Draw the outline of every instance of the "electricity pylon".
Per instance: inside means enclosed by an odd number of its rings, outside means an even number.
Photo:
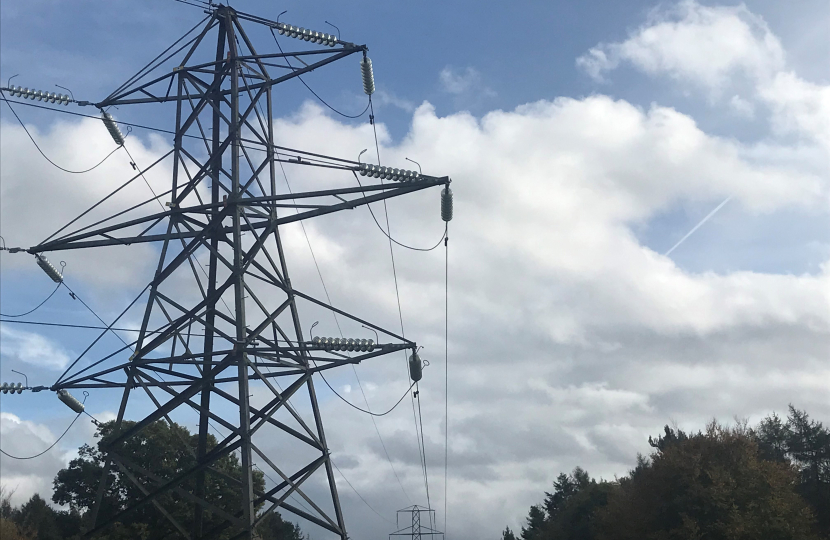
[[[407,525],[389,534],[389,539],[393,540],[393,536],[397,540],[397,537],[407,537],[413,540],[422,540],[425,536],[430,540],[436,540],[437,537],[444,538],[444,533],[434,529],[433,525],[435,522],[435,511],[429,508],[414,505],[397,511],[396,516],[396,523],[400,528],[401,514],[411,514],[406,518]],[[422,524],[421,513],[426,513],[428,518],[426,526]]]
[[[117,143],[121,133],[103,109],[113,106],[164,105],[176,111],[172,150],[130,180],[168,165],[173,178],[169,190],[137,206],[81,228],[74,222],[27,252],[37,255],[55,251],[153,243],[161,251],[153,279],[129,307],[145,305],[137,340],[94,361],[74,362],[50,389],[56,391],[97,388],[123,388],[113,434],[99,443],[106,460],[88,535],[97,534],[139,508],[152,504],[183,538],[251,538],[259,521],[276,508],[287,510],[345,539],[346,531],[312,375],[322,371],[403,350],[416,350],[415,343],[292,287],[281,233],[286,225],[441,185],[449,186],[448,179],[275,146],[273,131],[273,94],[276,85],[358,53],[367,94],[374,91],[367,47],[212,4],[203,23],[185,36],[100,103],[78,102],[99,108]],[[183,417],[186,411],[195,411],[198,424],[197,444],[188,448],[195,460],[172,477],[164,477],[129,459],[129,443],[151,424]],[[320,168],[352,178],[353,173],[391,181],[288,194],[278,190],[277,167]],[[384,341],[305,337],[301,309],[331,312],[377,331]],[[259,54],[241,23],[320,45],[308,50]],[[112,474],[121,474],[145,495],[115,515],[101,515],[100,510]],[[256,489],[252,470],[255,461],[280,482],[264,492]],[[230,512],[212,487],[220,480],[233,486],[238,507]],[[238,479],[215,467],[219,460],[239,453],[242,473]],[[173,516],[165,502],[172,498],[192,502],[193,514]],[[313,477],[330,492],[322,500],[304,488]],[[264,451],[262,444],[267,431],[269,442],[281,441],[278,455]],[[253,391],[268,394],[259,407],[250,404]],[[307,392],[306,410],[293,405]],[[208,435],[210,429],[227,433],[217,440]],[[157,200],[167,204],[160,212],[150,210]],[[139,396],[145,408],[134,406]],[[301,499],[300,507],[289,499]]]

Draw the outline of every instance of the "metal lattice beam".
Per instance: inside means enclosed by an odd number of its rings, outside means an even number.
[[[361,169],[358,162],[276,146],[273,137],[273,93],[276,85],[367,49],[344,41],[334,49],[258,54],[240,21],[275,28],[277,23],[222,6],[213,8],[198,35],[168,55],[147,66],[96,106],[166,104],[176,109],[173,149],[131,180],[171,165],[171,188],[157,197],[86,225],[74,221],[28,252],[33,253],[149,243],[159,247],[159,259],[152,281],[130,306],[145,305],[136,341],[96,360],[79,363],[103,334],[67,370],[51,389],[116,388],[123,390],[113,435],[99,444],[106,457],[89,535],[96,534],[144,506],[153,505],[183,538],[250,538],[258,522],[272,510],[284,509],[346,539],[346,531],[314,383],[314,373],[416,347],[415,343],[293,288],[281,234],[285,225],[450,183],[448,178],[425,176],[404,184],[385,183],[285,194],[277,189],[276,164],[327,168],[350,176]],[[199,417],[197,443],[186,448],[195,462],[172,477],[162,477],[130,459],[125,446],[155,422],[169,421],[186,411]],[[311,343],[301,324],[300,308],[329,311],[381,333],[385,341],[345,355]],[[142,497],[115,515],[102,516],[99,512],[112,471],[117,471],[140,490]],[[267,453],[259,441],[266,431],[300,447],[293,463]],[[236,486],[238,508],[223,508],[210,492],[208,480],[215,476]],[[252,469],[255,458],[282,480],[265,492],[255,489]],[[162,503],[171,493],[193,504],[192,517],[173,516]],[[242,474],[238,479],[215,467],[218,462],[232,455],[240,457]],[[153,409],[127,425],[128,409],[141,397],[150,400]],[[305,487],[319,473],[330,495],[322,501]],[[184,57],[172,70],[158,75],[161,64],[184,52]],[[249,399],[254,388],[267,397],[262,405],[253,406]],[[290,58],[307,58],[300,69],[276,62]],[[226,432],[213,445],[208,430],[220,427]],[[159,213],[148,209],[164,196],[168,207]],[[302,397],[308,406],[302,411],[288,400]],[[304,501],[302,509],[288,501],[290,497]]]

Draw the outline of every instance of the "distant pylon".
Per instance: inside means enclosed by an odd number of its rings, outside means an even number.
[[[432,525],[436,522],[435,515],[435,510],[424,507],[414,505],[397,511],[396,516],[396,526],[400,527],[401,518],[401,514],[411,514],[404,521],[407,525],[389,534],[390,540],[394,537],[408,537],[414,540],[421,540],[423,536],[431,540],[438,538],[443,540],[444,533],[433,528]],[[421,513],[426,513],[428,517],[429,526],[422,525]]]

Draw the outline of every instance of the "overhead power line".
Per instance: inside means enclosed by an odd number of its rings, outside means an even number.
[[[60,102],[92,105],[104,112],[101,119],[118,146],[122,146],[137,173],[38,245],[8,250],[33,254],[42,270],[65,287],[103,326],[87,325],[101,331],[50,387],[73,411],[83,407],[68,393],[68,389],[111,388],[123,391],[111,438],[101,448],[104,464],[97,493],[106,494],[114,471],[145,487],[155,481],[146,472],[119,459],[112,449],[130,447],[145,427],[195,409],[200,419],[195,448],[179,437],[196,459],[165,485],[165,489],[184,490],[193,504],[192,531],[187,531],[161,504],[158,490],[138,501],[126,501],[123,513],[150,502],[185,536],[200,538],[220,533],[246,538],[253,533],[260,502],[284,509],[344,539],[348,538],[335,480],[335,470],[314,385],[314,373],[350,363],[367,407],[352,406],[371,417],[393,473],[407,496],[378,428],[373,413],[354,364],[398,351],[417,353],[416,342],[333,306],[303,220],[383,201],[402,335],[404,328],[387,199],[442,185],[447,192],[450,180],[385,166],[369,169],[359,162],[275,145],[272,92],[277,85],[355,54],[362,55],[360,69],[372,124],[374,80],[367,48],[327,34],[272,21],[219,4],[208,4],[206,17],[99,103],[61,97]],[[109,324],[62,279],[62,275],[42,256],[47,252],[115,246],[122,248],[145,243],[157,245],[158,264],[150,282]],[[390,337],[380,348],[354,348],[354,340],[331,339],[336,348],[305,340],[301,308],[329,309],[343,337],[339,317]],[[325,302],[293,288],[280,232],[296,221],[302,227],[325,292]],[[379,177],[382,183],[292,193],[285,170],[285,162]],[[235,508],[212,509],[206,490],[206,464],[235,454],[240,462]],[[172,149],[146,168],[139,168],[125,144],[120,124],[172,134]],[[116,121],[105,110],[165,103],[175,115],[174,131]],[[320,47],[286,54],[277,40],[280,53],[258,54],[244,26],[260,25]],[[154,197],[86,225],[79,222],[141,176]],[[421,363],[409,389],[428,506],[430,502],[423,416],[415,407]],[[253,469],[256,461],[276,471],[283,480],[273,492],[254,494]],[[141,300],[144,312],[136,339],[129,343],[115,326]],[[120,516],[100,513],[104,500],[100,494],[90,512],[89,535],[102,534]],[[315,474],[323,474],[331,497],[322,497],[323,509],[300,486]],[[303,448],[287,462],[281,453],[270,457],[264,449],[273,448],[272,435]],[[158,194],[148,178],[170,164],[171,190]],[[2,317],[0,321],[72,328],[83,325]],[[93,349],[110,332],[124,345],[113,352]],[[290,194],[277,189],[275,162],[280,164]],[[154,202],[164,209],[160,212],[125,215]],[[269,284],[269,298],[260,297],[255,278]],[[300,394],[310,408],[296,409],[288,401]],[[217,424],[228,434],[208,448]],[[269,395],[262,406],[250,402],[258,389]],[[309,504],[301,509],[286,499],[295,493]],[[43,100],[44,93],[23,88],[19,94]],[[196,254],[210,253],[207,273]],[[218,307],[232,294],[234,298],[225,315]],[[142,414],[126,428],[127,412]],[[344,479],[367,506],[371,506],[344,475]],[[228,420],[223,399],[236,411]],[[194,280],[202,295],[189,294]],[[209,201],[202,202],[205,186],[211,191]],[[302,81],[323,104],[338,112]],[[161,198],[173,193],[166,210]],[[283,208],[295,208],[295,214],[283,215]],[[0,94],[13,111],[15,102]],[[148,397],[156,407],[143,407]],[[275,306],[273,293],[282,297]],[[311,423],[301,416],[313,414]]]
[[[0,94],[15,117],[20,125],[43,158],[55,167],[62,171],[72,174],[80,174],[87,173],[99,167],[111,157],[118,149],[118,146],[111,151],[102,159],[94,165],[84,170],[70,170],[59,165],[49,158],[40,147],[12,106],[12,101],[5,98],[5,94],[0,89]],[[60,110],[46,107],[42,107],[51,110]]]

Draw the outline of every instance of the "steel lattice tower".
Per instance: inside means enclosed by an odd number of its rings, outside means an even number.
[[[408,518],[409,524],[389,534],[389,539],[393,540],[393,537],[407,537],[413,540],[422,540],[425,536],[430,540],[434,540],[439,536],[442,540],[445,534],[431,527],[435,521],[435,510],[415,505],[413,506],[398,510],[396,514],[397,518],[397,525],[400,526],[400,518],[401,514],[411,514]],[[421,513],[427,513],[429,525],[422,525]]]
[[[50,390],[123,388],[114,434],[99,445],[107,459],[88,536],[96,534],[138,508],[153,504],[183,538],[251,538],[258,521],[270,511],[282,508],[346,539],[346,532],[312,375],[318,372],[402,350],[415,350],[415,343],[293,288],[280,233],[285,225],[448,183],[450,179],[390,170],[379,175],[395,181],[291,194],[277,190],[278,166],[321,167],[341,173],[352,186],[352,173],[368,171],[360,162],[278,147],[273,143],[274,86],[357,53],[366,57],[367,47],[338,40],[304,39],[321,45],[307,50],[259,54],[243,28],[243,23],[283,31],[287,26],[220,5],[211,7],[202,26],[188,42],[183,39],[101,102],[88,104],[100,108],[165,104],[176,109],[172,150],[135,177],[168,163],[173,176],[169,191],[128,210],[86,226],[62,230],[27,252],[38,255],[64,250],[154,243],[161,252],[153,279],[130,306],[146,302],[137,339],[129,346],[85,364],[73,363]],[[195,410],[199,428],[193,463],[171,478],[161,477],[131,460],[125,447],[148,426],[180,415]],[[312,342],[303,332],[301,308],[333,313],[379,332],[385,343],[347,342],[340,344]],[[111,476],[117,472],[140,489],[144,496],[116,515],[98,514]],[[218,478],[233,484],[240,507],[234,512],[221,507],[209,486]],[[265,492],[255,489],[252,466],[255,460],[281,481]],[[214,466],[220,459],[239,452],[242,478],[232,478]],[[277,439],[302,450],[270,455],[261,448],[267,428],[269,442]],[[173,516],[165,506],[166,496],[193,503],[191,516]],[[302,488],[312,476],[328,486],[328,500],[316,500]],[[128,408],[138,397],[153,405],[129,424]],[[252,407],[249,396],[255,387],[270,396],[263,406]],[[307,394],[309,420],[288,401]],[[229,434],[210,445],[209,428],[218,427]],[[167,203],[161,212],[150,211],[159,199]],[[288,501],[293,496],[305,501],[303,509]],[[178,62],[172,70],[159,68],[171,59]],[[379,176],[377,167],[368,176]]]

